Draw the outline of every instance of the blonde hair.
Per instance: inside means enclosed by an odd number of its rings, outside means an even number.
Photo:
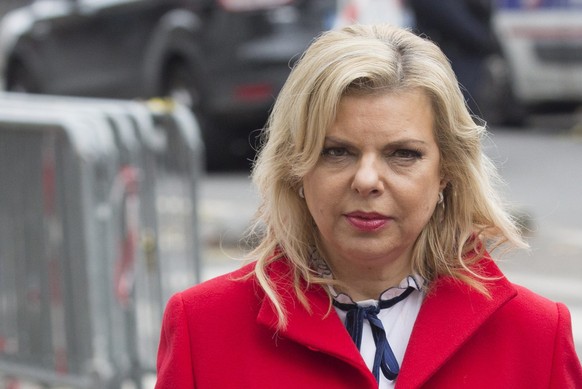
[[[492,163],[482,152],[481,141],[486,132],[484,126],[476,124],[468,109],[448,60],[436,45],[403,29],[387,25],[353,25],[340,30],[325,32],[312,43],[295,66],[276,101],[264,132],[264,143],[253,169],[252,178],[261,196],[261,204],[257,213],[256,227],[251,233],[260,236],[260,242],[249,255],[257,261],[254,274],[278,313],[280,329],[286,326],[286,314],[283,302],[267,272],[268,265],[284,256],[293,264],[294,291],[304,306],[309,309],[303,290],[305,285],[330,282],[317,276],[310,267],[311,250],[318,245],[318,233],[305,202],[298,194],[303,177],[314,167],[321,153],[326,131],[333,122],[340,99],[347,94],[368,94],[420,89],[430,98],[435,116],[435,136],[441,153],[441,173],[449,181],[444,193],[444,207],[439,206],[415,243],[412,261],[413,270],[430,282],[441,275],[449,275],[487,294],[483,281],[469,267],[483,258],[483,243],[489,247],[497,247],[507,241],[523,247],[518,227],[504,209],[493,184],[499,178]],[[465,254],[475,252],[469,259]]]

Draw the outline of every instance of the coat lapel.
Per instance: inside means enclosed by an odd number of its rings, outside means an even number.
[[[283,297],[288,316],[288,325],[285,330],[279,331],[278,335],[303,345],[311,350],[327,354],[343,361],[355,367],[373,386],[377,385],[375,379],[367,367],[358,350],[338,316],[330,305],[328,295],[320,285],[313,285],[307,289],[306,296],[311,308],[311,312],[305,309],[293,292],[292,277],[290,267],[284,259],[272,264],[269,272],[271,277],[278,289],[279,295]],[[268,299],[264,297],[257,319],[258,324],[271,328],[276,333],[277,313]]]
[[[422,306],[414,326],[397,382],[397,387],[420,387],[470,338],[489,317],[517,294],[515,289],[504,276],[492,260],[486,259],[480,263],[482,274],[498,279],[491,281],[487,281],[487,285],[492,297],[490,298],[447,276],[436,280]]]

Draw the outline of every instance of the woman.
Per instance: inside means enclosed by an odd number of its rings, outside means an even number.
[[[485,130],[471,118],[447,59],[435,45],[403,30],[388,26],[354,26],[324,34],[311,45],[290,75],[274,106],[265,134],[266,141],[254,167],[253,178],[262,196],[257,226],[260,242],[250,256],[254,261],[235,272],[207,282],[171,297],[166,310],[159,349],[157,388],[480,388],[573,388],[582,386],[582,370],[574,349],[568,309],[507,281],[486,252],[504,243],[523,246],[517,229],[493,191],[494,168],[482,153],[480,142]]]

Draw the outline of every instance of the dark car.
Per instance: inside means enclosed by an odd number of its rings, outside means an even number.
[[[9,13],[3,18],[0,29],[0,68],[5,90],[64,95],[121,98],[148,98],[158,96],[169,96],[191,107],[201,124],[209,167],[217,166],[232,156],[249,156],[250,130],[263,126],[274,99],[288,75],[293,62],[319,32],[324,29],[336,2],[324,0],[47,0],[38,0],[32,4]]]

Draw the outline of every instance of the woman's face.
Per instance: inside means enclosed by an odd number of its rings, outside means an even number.
[[[424,93],[418,90],[404,92],[365,96],[346,96],[341,99],[336,119],[326,133],[325,143],[317,164],[304,178],[303,183],[306,202],[320,234],[322,245],[327,259],[334,268],[354,269],[363,266],[369,270],[396,266],[404,274],[410,271],[411,252],[416,239],[431,217],[438,201],[438,194],[446,184],[439,171],[439,150],[433,134],[434,117],[429,99]]]

